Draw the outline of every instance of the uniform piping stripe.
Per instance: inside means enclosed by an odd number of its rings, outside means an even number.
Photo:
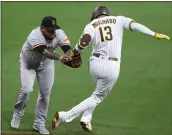
[[[34,49],[35,47],[45,45],[45,43],[39,43],[34,45],[33,46]]]
[[[62,43],[64,44],[60,44],[60,46],[69,45],[70,47],[70,43]]]
[[[129,28],[132,32],[133,30],[131,28],[131,24],[134,22],[136,22],[132,20],[132,22],[131,20],[129,24]]]

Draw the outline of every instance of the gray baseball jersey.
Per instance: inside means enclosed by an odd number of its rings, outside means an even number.
[[[37,51],[36,51],[33,49],[39,46],[43,46],[45,45],[46,47],[51,49],[54,50],[60,45],[61,46],[66,45],[70,45],[70,42],[66,35],[64,31],[60,29],[56,30],[56,37],[52,40],[48,42],[49,41],[46,41],[41,31],[40,32],[40,27],[35,28],[37,29],[32,30],[32,31],[27,38],[27,39],[23,46],[22,51],[22,59],[26,62],[33,67],[37,67],[38,66],[42,63],[46,63],[49,59],[43,56]]]

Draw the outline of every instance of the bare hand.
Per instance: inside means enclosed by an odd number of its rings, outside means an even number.
[[[71,56],[70,56],[67,54],[60,56],[59,59],[61,62],[65,62],[70,61],[72,60]]]

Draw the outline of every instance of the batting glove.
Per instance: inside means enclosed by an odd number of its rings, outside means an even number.
[[[156,33],[154,37],[158,39],[165,39],[170,40],[170,37],[169,36],[157,33]]]

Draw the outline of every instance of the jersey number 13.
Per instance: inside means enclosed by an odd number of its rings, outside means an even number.
[[[110,26],[105,26],[107,27],[99,27],[100,34],[101,38],[101,42],[108,41],[112,40],[113,39],[112,34],[112,30]]]

